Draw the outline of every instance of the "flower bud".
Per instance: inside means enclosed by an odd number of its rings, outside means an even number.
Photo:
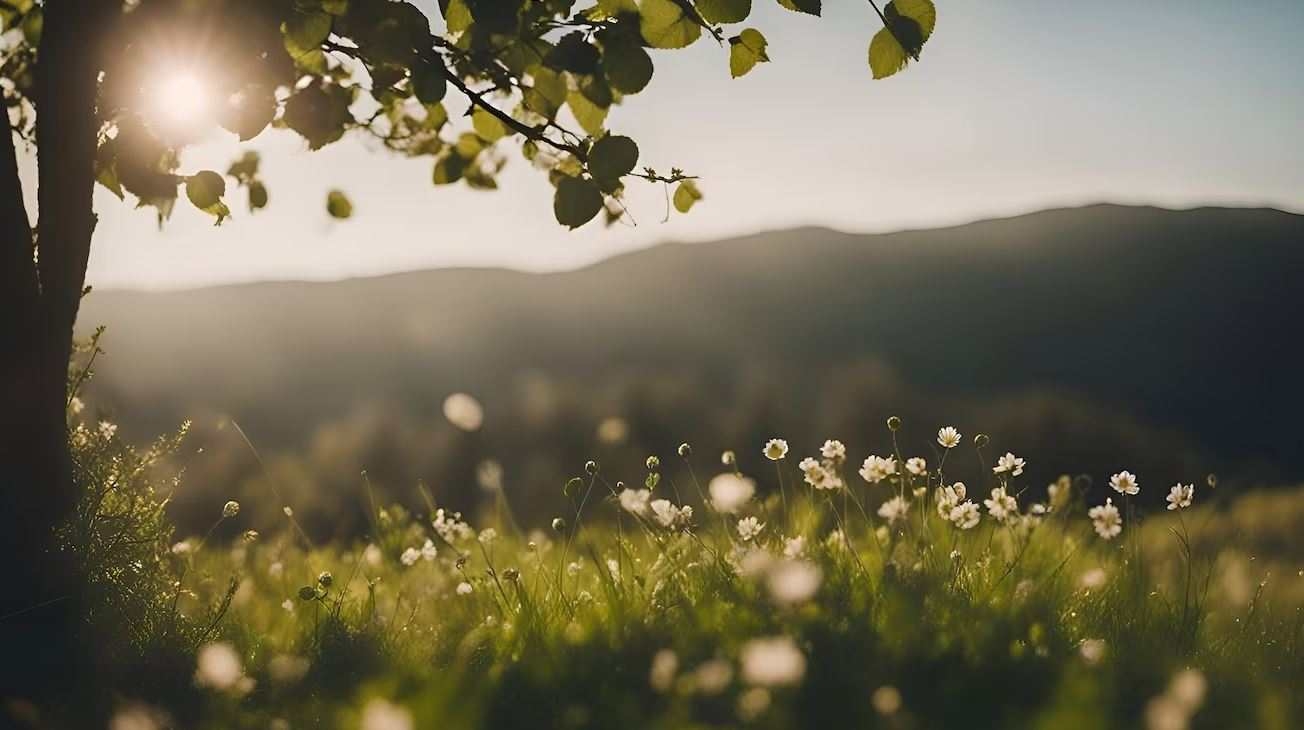
[[[990,442],[990,438],[985,434],[979,433],[974,438],[974,443],[977,448],[985,448]]]
[[[555,517],[552,521],[551,525],[553,530],[560,533],[565,531],[566,527],[566,523],[565,520],[559,517]]]
[[[682,458],[686,458],[690,456],[692,452],[691,446],[686,442],[680,444],[677,450],[678,455]]]
[[[899,417],[894,415],[887,419],[887,426],[889,430],[895,432],[899,430],[902,423]]]
[[[324,588],[330,588],[333,582],[333,575],[328,571],[322,571],[319,575],[317,579],[318,584]]]
[[[658,457],[653,455],[647,457],[646,466],[649,471],[654,471],[658,469],[660,465],[660,461]]]
[[[237,516],[240,510],[240,504],[234,500],[226,502],[221,513],[223,518],[231,518]]]
[[[591,475],[596,475],[599,470],[599,466],[597,462],[592,460],[588,460],[585,465],[585,472]]]

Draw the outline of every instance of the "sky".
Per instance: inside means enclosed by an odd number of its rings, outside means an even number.
[[[689,215],[666,217],[661,187],[632,181],[628,203],[638,225],[590,225],[571,233],[554,222],[547,179],[512,151],[497,192],[431,185],[431,161],[400,159],[361,139],[349,139],[314,153],[292,134],[268,131],[246,146],[260,151],[272,205],[254,215],[233,195],[234,219],[215,229],[211,219],[181,202],[161,231],[151,209],[136,210],[99,189],[95,201],[100,214],[87,281],[100,288],[173,288],[262,279],[331,279],[440,266],[499,266],[540,271],[572,268],[662,241],[699,241],[762,230],[813,224],[866,232],[943,225],[1046,208],[1104,201],[1186,207],[1207,204],[1268,206],[1304,211],[1304,4],[1298,0],[1258,0],[1242,3],[1178,0],[1070,2],[1063,0],[938,0],[938,25],[918,64],[887,80],[872,81],[866,62],[868,41],[880,25],[866,2],[826,0],[823,19],[789,13],[771,0],[757,0],[748,24],[766,33],[771,60],[740,80],[729,79],[726,49],[705,38],[685,51],[653,51],[656,72],[648,89],[613,110],[607,126],[640,142],[642,164],[699,174],[705,198]],[[183,171],[225,167],[242,147],[219,129],[183,156]],[[334,187],[347,191],[355,206],[353,218],[334,222],[324,211],[325,194]],[[445,103],[455,116],[466,106],[451,89]]]

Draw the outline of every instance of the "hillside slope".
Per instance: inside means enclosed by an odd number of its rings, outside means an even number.
[[[1036,476],[1110,468],[1119,459],[1135,459],[1166,472],[1216,468],[1261,478],[1304,478],[1304,450],[1295,425],[1304,392],[1297,370],[1304,348],[1297,336],[1298,282],[1304,279],[1304,216],[1263,209],[1167,210],[1101,204],[931,230],[862,236],[809,227],[702,244],[657,246],[572,272],[543,274],[477,269],[436,270],[330,283],[265,283],[166,293],[96,292],[86,299],[81,323],[109,325],[108,351],[93,397],[133,434],[145,435],[167,429],[186,416],[233,414],[266,450],[307,451],[311,460],[375,469],[392,478],[454,481],[470,467],[448,467],[453,438],[436,415],[448,392],[466,390],[484,401],[489,417],[476,451],[496,456],[514,473],[553,478],[593,450],[593,428],[604,416],[621,416],[631,425],[627,461],[683,438],[746,447],[772,431],[788,434],[803,444],[869,426],[894,411],[915,418],[919,449],[936,420],[966,420],[965,431],[992,430],[1001,448],[1037,447],[1065,463],[1036,464]]]

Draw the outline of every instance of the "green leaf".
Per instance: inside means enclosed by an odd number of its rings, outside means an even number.
[[[556,115],[567,99],[568,89],[566,81],[559,73],[543,67],[536,67],[532,73],[532,82],[523,95],[523,102],[528,109],[549,119],[555,119]]]
[[[581,93],[577,91],[568,93],[568,103],[574,116],[584,131],[593,136],[599,135],[603,130],[606,118],[609,110],[595,104]]]
[[[673,196],[673,203],[675,208],[681,213],[687,213],[695,204],[704,197],[693,180],[683,180],[678,185]]]
[[[248,187],[248,204],[251,212],[264,208],[268,203],[269,198],[267,189],[263,183],[259,181],[252,181]]]
[[[936,23],[936,9],[932,0],[893,0],[884,8],[885,16],[890,17],[895,14],[915,21],[918,25],[922,34],[921,43],[927,41],[934,31]]]
[[[220,225],[223,220],[230,215],[230,210],[220,198],[225,192],[226,186],[225,179],[215,171],[209,170],[204,170],[185,178],[185,188],[187,197],[194,206],[216,217],[216,225]]]
[[[640,31],[647,44],[654,48],[673,49],[686,47],[696,41],[701,35],[702,27],[689,13],[685,6],[674,0],[643,0],[640,7]]]
[[[633,42],[622,40],[604,44],[604,53],[601,65],[611,87],[625,94],[634,94],[646,87],[652,77],[654,68],[651,58],[641,46]]]
[[[352,119],[348,108],[352,101],[352,90],[332,84],[314,84],[298,91],[286,101],[283,118],[287,126],[297,132],[307,140],[311,149],[316,149],[342,138],[347,125]]]
[[[780,5],[785,8],[793,11],[817,16],[821,16],[821,0],[778,0]]]
[[[352,215],[353,209],[352,203],[344,193],[338,190],[333,190],[328,193],[326,207],[330,216],[337,219],[347,219]]]
[[[321,43],[329,36],[332,27],[333,19],[331,15],[323,12],[295,12],[283,25],[284,45],[291,57],[297,59],[314,51],[320,50]]]
[[[412,69],[412,84],[413,92],[420,102],[427,105],[439,103],[444,98],[447,88],[447,79],[444,66],[441,60],[436,59],[416,66]]]
[[[495,142],[509,134],[509,130],[502,121],[481,107],[477,106],[472,113],[472,125],[476,133],[487,142],[491,143]]]
[[[251,181],[257,176],[261,160],[260,155],[256,150],[246,150],[242,155],[230,165],[226,174],[243,183]]]
[[[868,62],[874,79],[881,79],[892,75],[904,68],[908,61],[908,57],[903,47],[886,27],[876,33],[871,41],[868,52]]]
[[[588,163],[589,171],[597,180],[614,182],[631,172],[636,166],[640,154],[635,141],[626,136],[608,135],[595,142],[589,153]]]
[[[558,222],[572,229],[578,228],[593,219],[603,209],[603,196],[596,184],[591,180],[566,176],[558,182],[554,200],[554,212]]]
[[[443,155],[436,160],[433,172],[433,184],[438,185],[452,184],[462,179],[466,165],[466,161],[454,151]]]
[[[455,34],[463,32],[470,28],[474,21],[472,14],[463,0],[449,0],[443,12],[449,33]]]
[[[124,192],[120,181],[118,177],[115,163],[110,162],[109,164],[96,164],[96,181],[114,194],[120,200],[124,200]]]
[[[201,209],[205,209],[216,204],[225,193],[226,185],[224,178],[217,172],[210,170],[204,170],[185,178],[185,187],[187,196],[192,204]]]
[[[218,120],[222,127],[236,134],[241,141],[246,141],[256,136],[272,122],[277,110],[277,101],[271,88],[257,84],[250,84],[232,95],[219,111]]]
[[[731,76],[735,78],[745,75],[760,62],[766,62],[770,60],[767,54],[767,42],[764,36],[758,31],[752,28],[746,28],[739,35],[729,39],[730,45],[730,66]]]
[[[41,8],[33,8],[23,16],[21,23],[21,31],[24,39],[28,45],[34,48],[39,46],[41,37],[43,32],[43,12]]]
[[[696,7],[703,19],[712,24],[735,23],[745,20],[751,11],[752,0],[696,0]]]

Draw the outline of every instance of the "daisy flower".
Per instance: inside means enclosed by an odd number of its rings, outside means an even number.
[[[624,489],[619,495],[619,502],[621,507],[628,512],[641,516],[646,516],[648,511],[651,493],[648,489]]]
[[[737,530],[741,539],[745,542],[750,541],[758,537],[765,525],[759,521],[756,517],[747,517],[738,521],[737,526]]]
[[[845,459],[846,453],[846,447],[840,440],[826,440],[821,448],[821,453],[823,457],[836,463],[840,463]]]
[[[902,496],[896,496],[883,503],[878,509],[877,514],[891,524],[907,517],[909,512],[909,504]]]
[[[1139,484],[1135,475],[1125,470],[1111,476],[1110,481],[1110,486],[1116,491],[1121,494],[1132,495],[1139,493]]]
[[[1092,520],[1095,531],[1104,539],[1109,540],[1119,535],[1122,530],[1122,521],[1118,508],[1112,504],[1112,498],[1107,498],[1105,504],[1091,508],[1088,512],[1088,517]]]
[[[765,457],[770,460],[777,461],[786,457],[789,448],[786,440],[780,439],[770,439],[765,445],[763,451]]]
[[[1017,457],[1012,452],[1008,452],[999,458],[997,466],[993,467],[993,472],[999,474],[1004,473],[1008,473],[1012,476],[1018,476],[1022,474],[1026,463],[1024,459]]]
[[[979,524],[981,515],[978,505],[971,501],[967,500],[951,509],[948,519],[957,527],[963,530],[967,530],[972,528]]]
[[[1018,506],[1015,497],[1007,493],[1003,486],[992,489],[990,498],[983,501],[989,513],[994,518],[1001,522],[1006,522],[1018,516]]]
[[[927,470],[926,460],[920,457],[913,457],[908,459],[905,464],[907,471],[911,474],[917,476],[925,474]]]
[[[938,432],[937,437],[938,444],[944,448],[949,449],[953,448],[959,444],[962,437],[959,431],[955,428],[951,426],[941,428]]]
[[[859,473],[866,481],[872,484],[877,484],[887,477],[896,473],[896,462],[894,458],[884,458],[870,455],[863,463]]]
[[[1179,509],[1183,509],[1191,506],[1193,499],[1193,493],[1194,485],[1190,484],[1184,485],[1179,483],[1172,486],[1169,493],[1166,498],[1168,502],[1167,509],[1171,511]]]

